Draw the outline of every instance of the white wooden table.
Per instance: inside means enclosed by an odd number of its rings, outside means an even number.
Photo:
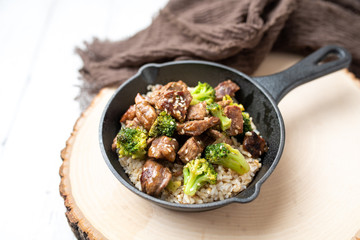
[[[58,189],[60,178],[58,173],[61,163],[60,152],[71,132],[74,124],[80,113],[79,103],[74,100],[79,91],[78,69],[82,66],[81,60],[74,52],[75,46],[83,46],[83,41],[90,41],[94,36],[103,39],[118,40],[128,37],[149,25],[152,18],[166,4],[166,0],[149,1],[145,0],[126,1],[122,0],[35,0],[31,1],[21,0],[0,0],[0,106],[1,112],[0,123],[0,239],[74,239],[64,214],[65,208]]]

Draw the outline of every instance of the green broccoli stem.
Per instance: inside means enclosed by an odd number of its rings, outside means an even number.
[[[215,108],[210,107],[209,109],[211,114],[212,115],[219,118],[220,120],[220,124],[222,131],[225,131],[230,128],[231,124],[231,119],[224,115],[223,111],[220,106],[216,104],[217,107]]]
[[[221,160],[221,165],[222,165],[235,171],[241,175],[248,172],[250,170],[250,166],[249,165],[242,154],[238,155],[231,153],[229,153],[227,157],[222,159]]]
[[[205,174],[203,175],[197,176],[193,174],[190,175],[192,175],[188,181],[187,182],[184,191],[184,193],[190,196],[191,196],[195,195],[196,191],[200,188],[207,183],[207,178]]]
[[[220,119],[221,127],[222,131],[225,131],[230,128],[231,124],[231,122],[232,120],[221,114],[216,114],[219,116],[216,116]]]
[[[190,104],[191,105],[195,105],[203,101],[199,100],[200,99],[204,99],[205,102],[206,98],[209,95],[206,93],[195,93],[197,94],[193,94],[193,98]]]
[[[183,170],[184,182],[184,193],[191,196],[193,195],[195,194],[196,190],[194,191],[192,188],[197,176],[195,174],[191,174],[189,169],[188,168],[184,168]]]
[[[190,174],[190,170],[189,169],[184,167],[183,170],[184,185],[186,185],[188,181]]]

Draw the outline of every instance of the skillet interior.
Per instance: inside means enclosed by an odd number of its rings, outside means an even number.
[[[261,183],[268,177],[275,167],[279,159],[282,152],[284,141],[284,129],[281,116],[275,103],[269,95],[256,82],[246,75],[227,67],[212,63],[200,61],[181,61],[163,64],[153,64],[147,65],[140,69],[139,73],[130,79],[118,89],[110,100],[104,111],[100,124],[100,144],[102,152],[106,162],[116,177],[128,188],[139,195],[165,207],[177,210],[192,211],[206,210],[220,207],[231,202],[248,202],[252,200],[257,196]],[[241,88],[236,95],[236,99],[244,105],[246,111],[250,113],[258,129],[269,145],[269,151],[262,157],[262,167],[246,190],[243,191],[235,197],[221,201],[211,203],[187,205],[169,203],[147,195],[141,192],[135,188],[125,173],[118,160],[117,156],[111,149],[112,140],[120,129],[120,125],[119,121],[123,113],[127,110],[130,105],[134,104],[134,98],[138,92],[143,93],[147,92],[147,86],[151,84],[165,84],[168,82],[182,80],[190,86],[196,86],[198,81],[207,82],[214,87],[220,82],[229,79],[237,83]]]

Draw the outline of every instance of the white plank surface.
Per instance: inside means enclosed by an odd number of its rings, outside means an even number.
[[[141,0],[130,1],[100,0],[35,0],[31,1],[21,0],[1,0],[0,5],[0,105],[1,113],[0,136],[0,187],[1,191],[0,204],[2,208],[0,216],[0,239],[75,239],[66,221],[63,199],[59,195],[58,187],[60,180],[58,171],[61,164],[60,153],[80,112],[79,105],[74,99],[78,93],[78,70],[82,64],[80,59],[74,52],[75,46],[82,46],[82,42],[94,38],[118,40],[128,37],[149,25],[153,16],[166,4],[166,0],[151,1]]]

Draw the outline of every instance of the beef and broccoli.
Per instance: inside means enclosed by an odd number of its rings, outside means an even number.
[[[216,185],[223,177],[223,172],[219,180],[217,169],[229,169],[240,176],[247,173],[251,170],[248,159],[259,159],[267,150],[267,144],[255,128],[249,113],[245,112],[244,106],[237,102],[234,97],[240,87],[230,79],[219,84],[214,88],[207,83],[199,82],[197,86],[190,88],[183,81],[171,82],[163,86],[159,85],[153,86],[151,91],[145,95],[137,94],[135,101],[123,115],[120,120],[122,127],[114,139],[112,147],[117,153],[120,158],[142,159],[143,162],[141,172],[137,179],[140,183],[142,192],[158,197],[165,191],[175,192],[180,191],[189,196],[193,196],[204,186]],[[177,170],[172,169],[172,165],[177,165]],[[178,171],[180,165],[183,171]]]

